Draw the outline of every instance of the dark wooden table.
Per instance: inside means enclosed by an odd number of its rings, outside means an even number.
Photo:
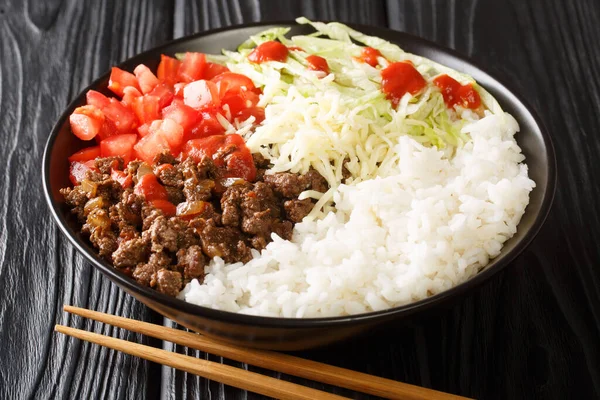
[[[596,177],[600,176],[600,5],[597,0],[559,1],[486,0],[294,1],[159,0],[155,1],[0,0],[0,157],[2,161],[0,239],[0,398],[131,399],[183,399],[260,398],[255,395],[53,333],[54,323],[68,324],[160,347],[163,343],[65,315],[60,308],[66,303],[158,323],[163,319],[130,297],[98,273],[76,253],[54,225],[42,195],[40,173],[42,152],[49,130],[71,98],[111,66],[139,52],[181,36],[213,28],[252,21],[289,19],[298,16],[386,26],[418,35],[467,54],[495,74],[506,77],[543,118],[553,138],[558,154],[559,186],[551,216],[533,244],[510,267],[451,308],[420,319],[407,326],[389,327],[386,331],[323,350],[304,352],[302,356],[439,390],[485,399],[587,399],[600,397],[600,212],[600,185]],[[281,375],[283,379],[331,390],[323,385]],[[364,399],[368,397],[337,389],[336,393]],[[201,353],[191,352],[199,357],[224,361]]]

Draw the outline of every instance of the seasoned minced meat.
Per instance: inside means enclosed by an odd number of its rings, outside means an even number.
[[[185,197],[186,201],[209,201],[212,196],[212,191],[215,185],[214,181],[209,179],[196,180],[195,178],[189,178],[184,181],[183,193]]]
[[[110,174],[113,169],[119,170],[123,170],[124,164],[122,157],[106,157],[104,158],[96,158],[95,163],[96,168],[98,168],[101,173],[106,174]]]
[[[252,155],[254,163],[258,170],[260,168],[264,169],[268,168],[270,163],[262,154],[258,153],[253,153]]]
[[[304,217],[309,214],[314,206],[312,200],[307,198],[302,200],[292,199],[294,200],[288,200],[284,202],[284,207],[287,219],[295,223],[301,222]]]
[[[113,264],[117,267],[123,268],[124,267],[133,267],[142,262],[146,259],[149,248],[147,241],[140,238],[135,238],[128,240],[122,240],[112,255]]]
[[[248,262],[251,258],[250,248],[244,242],[243,237],[238,229],[230,227],[220,227],[216,226],[213,220],[209,220],[200,233],[203,251],[209,258],[220,257],[227,263],[242,262]]]
[[[176,159],[172,154],[167,151],[160,153],[154,157],[153,162],[153,163],[158,165],[165,164],[176,164],[177,160]]]
[[[284,172],[264,176],[264,182],[270,184],[277,193],[282,196],[288,198],[297,198],[300,193],[307,189],[307,183],[300,175]]]
[[[168,255],[161,251],[162,252],[152,253],[146,263],[141,263],[137,265],[133,273],[134,278],[143,285],[152,287],[156,287],[156,273],[160,270],[165,268],[171,263],[171,259]]]
[[[82,230],[102,256],[143,285],[150,286],[163,293],[174,296],[193,279],[203,280],[205,267],[213,257],[221,257],[228,263],[249,261],[252,257],[251,248],[263,250],[275,234],[285,239],[291,239],[294,223],[300,221],[312,208],[312,200],[297,200],[297,195],[307,189],[327,191],[325,179],[312,170],[304,176],[288,173],[265,176],[263,182],[261,172],[270,165],[262,156],[254,155],[254,161],[259,171],[259,179],[253,183],[239,179],[221,177],[211,158],[205,157],[198,164],[189,158],[180,162],[166,153],[155,158],[153,167],[140,161],[131,161],[123,172],[129,176],[135,185],[124,189],[111,176],[112,170],[121,171],[123,167],[119,158],[96,159],[97,170],[88,171],[83,185],[61,190],[67,204],[83,225]],[[170,208],[164,204],[160,207],[136,192],[137,178],[142,168],[144,173],[153,172],[165,189],[167,199],[178,208]]]
[[[178,267],[183,271],[184,283],[186,284],[193,279],[203,280],[204,274],[204,268],[207,263],[206,258],[202,252],[201,246],[194,245],[187,248],[180,249],[177,253]]]
[[[176,187],[169,186],[165,186],[168,196],[168,200],[175,205],[176,205],[182,202],[186,201],[186,199],[184,194],[182,190]]]
[[[317,171],[311,168],[306,174],[301,177],[306,182],[307,188],[313,190],[324,193],[329,189],[329,186],[326,179]]]
[[[163,250],[167,250],[173,252],[177,251],[178,247],[177,243],[178,235],[177,230],[173,228],[172,223],[162,215],[155,218],[148,230],[144,232],[142,236],[150,240],[151,248],[152,252],[159,252]]]
[[[121,200],[115,207],[121,220],[126,224],[134,226],[139,226],[142,222],[143,197],[133,193],[132,189],[127,189],[122,193]]]
[[[156,175],[159,180],[163,185],[175,187],[180,188],[183,186],[183,176],[181,172],[175,167],[171,164],[166,163],[161,165],[160,165],[154,169]]]
[[[80,222],[85,222],[84,207],[88,200],[87,193],[82,190],[81,186],[77,186],[73,188],[64,188],[59,191],[64,196],[66,204],[72,208],[71,213],[75,215]]]
[[[157,291],[164,294],[175,297],[182,290],[183,286],[183,282],[181,274],[179,272],[165,269],[161,269],[157,271],[153,277],[153,282],[155,287]]]

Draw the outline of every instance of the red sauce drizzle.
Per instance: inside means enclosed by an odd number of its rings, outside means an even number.
[[[366,63],[372,66],[372,67],[376,67],[378,65],[378,61],[377,59],[378,57],[382,57],[382,54],[376,49],[369,47],[364,47],[361,52],[360,56],[356,58],[358,61]]]
[[[260,63],[268,61],[273,61],[284,62],[287,57],[289,52],[287,47],[281,43],[276,41],[269,41],[263,43],[258,46],[248,55],[248,59],[252,62],[256,63]]]
[[[464,85],[460,85],[460,83],[448,75],[442,75],[434,79],[433,83],[441,90],[444,100],[448,108],[452,108],[456,105],[471,109],[477,109],[481,104],[480,96],[471,84]]]
[[[407,93],[414,95],[423,89],[426,85],[426,81],[410,62],[394,62],[381,71],[382,81],[382,91],[392,103],[395,108],[403,96]]]
[[[326,72],[324,73],[328,74],[330,72],[328,64],[325,58],[315,55],[311,55],[306,58],[306,60],[309,64],[308,68],[309,70]]]

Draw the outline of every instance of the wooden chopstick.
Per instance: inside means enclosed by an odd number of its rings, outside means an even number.
[[[241,369],[206,360],[175,353],[136,343],[61,325],[55,325],[55,331],[132,355],[175,368],[235,387],[279,399],[302,400],[327,399],[338,400],[347,398],[259,374]]]
[[[386,398],[413,400],[427,400],[431,399],[448,400],[458,400],[467,398],[459,396],[366,374],[297,357],[286,354],[262,350],[249,349],[217,341],[198,334],[153,324],[76,307],[65,305],[64,310],[71,313],[149,336],[161,339],[223,357],[291,375],[308,379]]]

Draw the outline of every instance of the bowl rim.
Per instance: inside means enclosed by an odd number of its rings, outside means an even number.
[[[550,211],[556,191],[557,169],[554,146],[547,129],[532,106],[525,100],[504,80],[489,72],[477,62],[454,50],[420,37],[404,32],[388,28],[362,24],[348,23],[347,25],[358,30],[377,30],[404,37],[414,43],[448,55],[478,69],[506,89],[528,112],[539,129],[544,143],[548,163],[546,191],[542,195],[539,211],[530,228],[516,245],[496,263],[456,286],[432,296],[400,306],[372,312],[343,316],[308,318],[293,318],[258,316],[219,310],[186,302],[177,298],[168,296],[148,287],[139,284],[90,251],[82,239],[72,232],[61,212],[61,205],[54,201],[50,188],[50,154],[61,128],[66,122],[73,109],[80,104],[82,95],[91,89],[97,88],[100,83],[108,79],[110,71],[97,78],[80,92],[71,100],[54,125],[45,145],[42,162],[42,180],[45,199],[57,225],[73,246],[93,265],[125,291],[149,298],[168,308],[223,323],[243,324],[266,328],[320,328],[345,325],[394,317],[405,316],[428,309],[482,284],[516,259],[538,234]],[[117,66],[128,64],[137,59],[148,58],[151,54],[165,51],[174,45],[227,31],[233,31],[247,28],[279,26],[300,26],[293,20],[245,23],[213,29],[178,38],[141,52],[121,62]]]

